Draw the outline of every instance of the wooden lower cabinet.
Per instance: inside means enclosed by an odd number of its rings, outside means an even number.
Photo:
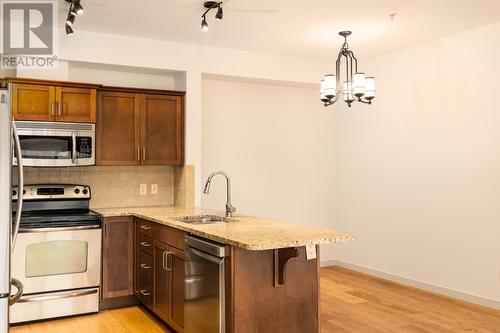
[[[135,267],[135,295],[141,302],[178,333],[182,333],[184,325],[184,257],[183,240],[186,233],[142,219],[136,219]]]
[[[133,255],[134,253],[134,222],[132,217],[114,217],[112,218],[104,218],[103,223],[102,250],[102,272],[101,295],[101,309],[110,308],[136,304],[134,297],[133,299],[134,289],[133,285],[134,269]]]

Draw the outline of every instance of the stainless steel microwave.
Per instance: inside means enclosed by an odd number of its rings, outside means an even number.
[[[35,121],[16,121],[19,137],[24,166],[46,167],[87,166],[95,164],[95,124],[85,123],[41,122]],[[17,164],[15,157],[14,164]]]

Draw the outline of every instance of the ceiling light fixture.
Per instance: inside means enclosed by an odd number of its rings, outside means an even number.
[[[72,28],[69,24],[66,24],[65,26],[66,34],[68,35],[72,35],[74,32]]]
[[[201,26],[202,31],[206,32],[207,31],[209,30],[209,27],[205,16],[203,16],[203,18]]]
[[[336,74],[326,74],[321,82],[321,99],[325,107],[332,105],[339,99],[341,93],[343,98],[350,108],[354,101],[360,102],[366,104],[372,104],[372,101],[375,97],[376,92],[375,85],[375,77],[366,77],[365,73],[358,72],[357,59],[349,48],[347,41],[347,37],[351,35],[352,31],[343,31],[338,33],[344,38],[344,43],[338,55],[336,63]],[[342,76],[342,64],[343,57],[345,60],[345,80]]]
[[[216,20],[222,20],[223,16],[223,11],[222,6],[223,2],[209,1],[208,1],[203,4],[206,9],[202,16],[202,22],[201,27],[202,31],[206,31],[205,32],[209,30],[208,24],[206,19],[206,15],[213,9],[217,8],[217,12],[215,16]]]
[[[75,19],[76,15],[72,15],[74,14],[70,12],[68,15],[68,16],[66,20],[66,24],[71,26],[72,25],[74,24]]]
[[[72,26],[74,25],[75,21],[77,15],[80,15],[84,13],[84,9],[81,4],[81,0],[66,0],[66,2],[70,3],[70,5],[67,18],[65,24],[66,35],[70,35],[74,33]]]
[[[222,20],[223,18],[223,10],[220,4],[219,3],[218,8],[215,18],[218,20]]]

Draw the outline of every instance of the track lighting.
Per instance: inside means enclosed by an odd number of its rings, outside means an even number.
[[[205,16],[203,16],[203,18],[201,26],[202,31],[206,32],[207,31],[209,30],[209,27]]]
[[[215,16],[216,21],[217,20],[222,20],[223,16],[223,11],[222,6],[223,2],[209,1],[208,1],[204,3],[204,8],[205,6],[206,10],[202,16],[202,22],[201,27],[202,31],[208,31],[208,24],[206,18],[207,13],[209,13],[212,9],[216,9],[217,7],[217,12]]]
[[[66,24],[65,26],[66,34],[68,35],[72,35],[74,32],[72,28],[69,24]]]
[[[84,9],[81,4],[80,1],[81,0],[76,0],[74,1],[73,2],[73,8],[74,12],[78,15],[80,15],[84,13]]]
[[[73,15],[73,14],[71,11],[68,15],[67,19],[66,20],[66,24],[72,26],[74,23],[76,15]]]
[[[220,4],[219,3],[218,8],[215,18],[218,20],[222,20],[223,18],[223,10]]]
[[[68,14],[67,18],[65,22],[65,27],[66,33],[67,35],[71,35],[74,33],[73,28],[76,18],[77,15],[79,15],[83,14],[84,10],[83,6],[81,4],[81,0],[66,0],[70,5]]]

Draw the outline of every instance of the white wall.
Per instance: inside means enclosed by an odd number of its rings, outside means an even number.
[[[500,73],[500,22],[441,39],[362,63],[366,71],[378,77],[378,96],[373,107],[357,106],[349,113],[341,106],[334,107],[335,141],[335,228],[356,232],[360,238],[357,242],[339,247],[339,259],[347,263],[449,289],[453,291],[483,298],[483,304],[500,306],[500,113],[497,91]]]
[[[326,112],[318,99],[319,95],[317,86],[291,86],[208,76],[202,80],[202,110],[203,114],[202,133],[202,174],[204,181],[211,171],[224,170],[232,177],[233,203],[241,213],[315,226],[333,227],[334,211],[334,111]],[[212,183],[211,193],[202,197],[202,206],[220,210],[224,210],[226,199],[226,183],[224,178],[217,176]],[[334,246],[324,246],[322,250],[322,258],[332,259]]]
[[[195,201],[198,206],[201,202],[201,125],[202,121],[201,106],[201,77],[202,73],[293,82],[300,82],[317,83],[324,72],[328,70],[330,64],[314,60],[302,59],[242,51],[146,39],[82,31],[80,30],[72,36],[66,36],[61,30],[59,43],[60,47],[59,58],[71,62],[81,62],[120,66],[129,66],[137,68],[175,71],[185,73],[186,101],[186,163],[195,165],[195,184],[196,188]]]

